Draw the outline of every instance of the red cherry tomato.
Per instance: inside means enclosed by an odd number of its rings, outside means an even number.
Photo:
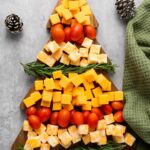
[[[70,121],[71,124],[74,124],[74,121],[73,116],[76,111],[77,110],[73,110],[69,113],[71,114]]]
[[[115,112],[114,116],[114,120],[119,123],[125,122],[124,121],[123,112],[122,111],[118,111],[116,112]]]
[[[62,109],[59,113],[58,118],[58,122],[59,126],[64,128],[68,126],[70,119],[70,112],[66,109]]]
[[[41,122],[38,116],[34,115],[30,115],[28,118],[29,123],[32,128],[35,129],[39,129],[41,125]]]
[[[91,113],[88,118],[88,124],[90,128],[96,128],[99,118],[98,117],[95,113]]]
[[[93,108],[92,107],[91,112],[95,113],[98,117],[99,119],[103,119],[104,116],[103,113],[100,109],[101,108]]]
[[[84,123],[88,123],[88,118],[90,114],[90,112],[88,111],[83,111]]]
[[[63,25],[59,23],[60,24],[56,24],[52,26],[58,27],[62,29],[64,29]]]
[[[76,41],[76,43],[81,44],[83,43],[85,36],[84,38],[84,33],[80,39]]]
[[[91,39],[96,39],[96,30],[93,26],[89,25],[88,25],[84,27],[84,32],[85,36]]]
[[[80,23],[75,23],[71,28],[71,39],[72,41],[76,41],[80,39],[83,35],[83,25],[79,24]]]
[[[64,30],[65,34],[65,42],[71,41],[71,28],[70,27],[66,27]]]
[[[30,106],[32,107],[27,108],[26,113],[27,116],[34,115],[36,114],[37,110],[34,106]]]
[[[49,119],[51,115],[51,111],[50,108],[45,107],[41,107],[37,112],[37,116],[40,118],[41,122],[45,122],[49,120],[47,119]]]
[[[75,125],[79,125],[84,124],[84,120],[83,113],[76,111],[73,116],[73,118]]]
[[[111,106],[108,104],[104,105],[102,107],[103,112],[108,115],[109,114],[111,114],[113,110]]]
[[[50,119],[50,123],[53,125],[57,125],[58,124],[58,120],[59,112],[53,112],[51,115]]]
[[[122,110],[123,108],[123,103],[119,101],[115,101],[111,103],[112,108],[115,110]]]

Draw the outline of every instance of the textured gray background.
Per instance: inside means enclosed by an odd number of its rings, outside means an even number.
[[[20,102],[27,92],[33,82],[33,79],[29,77],[24,72],[20,63],[21,62],[25,63],[30,62],[36,59],[36,55],[42,48],[45,42],[48,40],[49,36],[48,32],[46,30],[46,25],[48,18],[54,7],[57,0],[0,0],[0,107],[0,150],[9,150],[12,143],[15,139],[21,127],[24,118],[24,114],[20,111],[19,106]],[[100,24],[98,32],[98,39],[106,52],[112,61],[119,66],[117,69],[115,74],[110,76],[118,88],[120,89],[122,88],[122,84],[124,65],[124,59],[125,51],[124,47],[125,35],[125,31],[126,25],[121,22],[116,14],[114,3],[115,3],[115,0],[89,0],[90,5],[94,13]],[[12,13],[16,13],[23,19],[24,25],[24,29],[22,34],[16,35],[12,35],[7,32],[4,24],[4,20],[7,15]],[[136,4],[139,5],[142,0],[135,0]]]

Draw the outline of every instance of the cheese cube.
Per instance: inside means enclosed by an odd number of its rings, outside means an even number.
[[[87,0],[79,0],[79,6],[81,7],[87,3]]]
[[[53,92],[53,102],[61,102],[61,92],[57,91]]]
[[[99,103],[98,98],[92,98],[91,103],[92,107],[99,107],[100,106]]]
[[[70,65],[79,66],[80,64],[80,59],[75,62],[73,61],[70,62]]]
[[[75,46],[74,48],[74,45],[69,42],[68,42],[64,45],[63,50],[63,51],[67,53],[67,54],[71,54],[74,50]]]
[[[100,136],[98,143],[98,145],[106,145],[107,143],[107,137],[105,136]]]
[[[87,58],[88,56],[88,50],[89,52],[88,48],[80,48],[79,50],[81,57],[83,57]]]
[[[28,131],[28,132],[33,130],[31,126],[30,126],[28,121],[26,120],[24,120],[23,125],[23,131]]]
[[[51,102],[49,102],[42,100],[41,102],[41,106],[48,107],[52,106],[51,105]]]
[[[66,145],[65,145],[61,142],[60,141],[60,145],[66,149],[68,149],[70,147],[72,143],[71,142]]]
[[[100,136],[100,131],[99,130],[95,130],[97,131],[90,132],[91,143],[95,143],[99,142]]]
[[[43,80],[37,80],[34,82],[35,90],[43,90],[44,84],[43,85]]]
[[[59,140],[57,136],[52,136],[52,135],[48,137],[48,143],[51,145],[49,146],[55,147],[59,144]]]
[[[51,74],[53,74],[53,78],[56,79],[60,79],[62,76],[62,71],[60,70],[56,71],[55,71]]]
[[[48,90],[53,90],[55,88],[55,84],[53,78],[46,78],[44,81],[44,85],[47,91]]]
[[[82,67],[84,67],[88,65],[88,60],[84,58],[82,60],[81,58],[80,65]]]
[[[54,67],[52,66],[56,63],[56,59],[52,56],[48,56],[50,57],[44,61],[46,62],[43,62],[50,67]]]
[[[123,91],[115,91],[114,93],[114,97],[115,101],[118,101],[123,100]]]
[[[107,124],[106,131],[106,135],[108,136],[113,135],[114,130],[115,126],[112,124],[108,125]]]
[[[60,23],[60,19],[57,13],[56,14],[52,14],[50,17],[50,22],[51,20],[52,25],[59,23]]]
[[[73,18],[77,13],[81,12],[80,11],[79,7],[77,10],[70,10],[71,14],[72,12]],[[71,21],[71,23],[72,23],[72,22]]]
[[[35,103],[41,99],[42,97],[40,93],[41,92],[36,91],[31,94],[31,98],[33,99]]]
[[[72,92],[72,96],[75,97],[79,95],[84,94],[84,88],[82,87],[75,87]]]
[[[28,141],[26,141],[24,146],[24,150],[33,150],[33,149],[30,145]]]
[[[110,101],[114,101],[114,92],[106,92],[104,93],[108,95],[109,102]]]
[[[72,138],[73,145],[74,144],[78,142],[81,141],[81,137],[78,133],[78,131],[75,125],[73,125],[69,127],[68,130],[69,133]]]
[[[113,114],[108,114],[110,115],[105,115],[104,118],[106,120],[106,124],[110,124],[115,122],[114,119]]]
[[[42,96],[42,100],[47,102],[51,102],[52,100],[52,92],[50,91],[43,90]]]
[[[123,134],[122,136],[112,136],[114,142],[118,143],[121,144],[119,143],[124,143],[125,141]]]
[[[94,87],[94,86],[93,82],[89,82],[85,80],[84,79],[83,84],[86,90],[87,89],[88,90],[89,89],[93,89]]]
[[[102,89],[99,87],[96,88],[92,90],[92,91],[94,95],[96,98],[99,97],[100,94],[102,94]]]
[[[99,130],[100,132],[100,136],[106,136],[106,133],[104,128],[103,130]]]
[[[61,23],[65,24],[66,25],[70,25],[72,21],[72,19],[67,20],[64,18],[62,18]]]
[[[91,90],[86,90],[85,93],[87,100],[91,100],[93,98],[93,94],[92,94]]]
[[[57,50],[54,54],[53,52],[52,56],[53,58],[58,61],[61,57],[63,53],[62,49]]]
[[[92,13],[89,5],[85,5],[81,7],[82,12],[86,15],[91,15]]]
[[[74,109],[74,106],[71,104],[66,104],[68,105],[63,105],[63,108],[68,109],[66,110],[70,111]]]
[[[70,60],[67,54],[63,53],[61,58],[60,61],[62,63],[66,65],[69,65]]]
[[[91,134],[87,134],[87,135],[82,136],[82,140],[85,145],[89,144],[91,142],[90,135]]]
[[[75,62],[79,61],[81,56],[80,53],[74,50],[75,51],[72,51],[69,55],[70,60],[74,62]]]
[[[79,9],[79,1],[77,0],[71,0],[73,1],[69,1],[69,10],[75,10]]]
[[[66,88],[68,87],[66,86],[69,86],[71,82],[71,80],[65,76],[63,75],[59,83],[61,87]]]
[[[98,63],[107,63],[108,61],[107,54],[99,54],[98,57]]]
[[[92,106],[91,101],[87,101],[86,104],[83,104],[82,109],[83,110],[91,110]]]
[[[102,94],[98,96],[99,104],[100,105],[110,104],[109,103],[108,95],[106,94]]]
[[[23,100],[23,101],[25,105],[27,108],[35,104],[35,102],[32,97],[28,97]]]
[[[111,82],[109,81],[107,85],[107,88],[103,91],[111,91]]]
[[[35,129],[35,132],[39,135],[45,132],[46,130],[46,126],[43,124],[42,123],[39,129]]]
[[[74,17],[78,22],[82,24],[85,20],[85,14],[81,11],[79,12],[75,15],[74,16]]]
[[[96,44],[92,44],[90,49],[90,53],[99,54],[101,49],[101,46]]]
[[[93,42],[94,41],[86,37],[83,42],[82,45],[84,47],[89,49],[91,46]]]
[[[49,124],[48,123],[46,133],[49,135],[57,135],[58,130],[58,126]]]
[[[72,99],[72,95],[66,94],[62,94],[61,104],[71,104]]]
[[[76,86],[74,87],[77,87],[83,83],[83,79],[79,76],[81,75],[75,75],[75,76],[71,78],[71,82]]]
[[[44,48],[47,52],[55,53],[56,52],[60,49],[59,45],[54,41],[51,41],[47,43]]]
[[[68,7],[69,3],[68,5],[68,0],[63,0],[61,1],[63,6],[65,7],[63,8],[68,8],[69,6]]]
[[[113,136],[121,136],[125,133],[126,129],[126,127],[122,125],[117,124],[116,126],[115,124],[114,133],[113,131]]]
[[[78,75],[78,73],[70,72],[68,75],[69,79],[73,78],[74,76]]]
[[[64,92],[69,91],[67,92],[72,92],[72,91],[74,87],[74,86],[71,82],[65,89],[64,87]]]
[[[97,126],[97,130],[102,130],[106,129],[107,126],[106,121],[105,119],[101,119],[103,120],[99,120]]]
[[[72,138],[68,132],[67,131],[63,133],[59,136],[59,140],[60,139],[62,144],[64,145],[68,145],[72,140]]]
[[[130,146],[132,146],[134,144],[135,140],[136,140],[134,136],[129,133],[126,133],[125,136],[125,143]]]
[[[60,138],[63,133],[67,131],[67,129],[58,129],[58,138]]]
[[[87,100],[85,94],[81,94],[77,96],[77,100],[76,100],[77,106],[86,105],[84,106],[84,109],[86,109],[89,108],[91,105],[89,103],[87,104]],[[87,104],[87,105],[86,104]],[[83,109],[83,108],[82,109]]]
[[[62,106],[60,102],[55,103],[57,102],[53,103],[53,104],[52,110],[55,111],[63,109],[62,108]]]
[[[84,25],[91,25],[91,20],[90,16],[85,16],[85,21],[81,24]]]
[[[27,141],[31,147],[31,148],[35,149],[33,148],[39,148],[41,145],[40,137],[38,136],[34,137],[33,137],[27,140]]]
[[[40,134],[40,139],[42,143],[46,143],[48,140],[48,134],[46,132],[42,132],[44,133]]]
[[[55,9],[57,13],[58,13],[60,17],[62,17],[62,13],[63,9],[64,9],[66,8],[62,5],[64,4],[59,4],[61,5],[58,5]]]
[[[64,20],[68,20],[72,18],[73,17],[69,9],[63,9],[62,14],[62,16],[66,19]]]
[[[47,144],[42,143],[41,146],[40,150],[50,150],[50,146],[51,145]]]
[[[62,90],[62,88],[59,83],[61,81],[57,80],[54,80],[55,86],[55,88],[53,89],[58,90]]]
[[[78,133],[81,135],[87,135],[89,132],[89,126],[86,124],[81,124],[83,125],[79,125],[78,128]]]
[[[98,56],[97,58],[98,55],[93,53],[89,53],[88,60],[89,65],[90,64],[94,64],[98,63]]]
[[[93,69],[91,69],[87,71],[84,73],[84,78],[89,82],[91,82],[96,81],[97,77],[97,74],[95,70]]]
[[[33,137],[36,137],[37,135],[37,133],[33,131],[28,131],[27,136],[28,140],[29,139]]]

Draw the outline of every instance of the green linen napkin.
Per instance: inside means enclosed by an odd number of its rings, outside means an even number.
[[[134,131],[145,143],[150,144],[150,0],[144,0],[140,7],[137,9],[136,16],[128,23],[127,30],[127,46],[125,62],[125,69],[124,76],[123,89],[125,93],[126,102],[124,112],[124,116],[126,121]],[[145,148],[146,150],[150,150],[150,145],[148,145],[149,147]],[[143,147],[144,149],[144,146],[140,146]]]

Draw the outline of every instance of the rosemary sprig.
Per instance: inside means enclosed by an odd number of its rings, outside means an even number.
[[[22,144],[20,144],[18,148],[18,150],[24,150],[24,145]]]
[[[62,70],[63,74],[67,75],[68,73],[73,72],[78,73],[82,73],[88,70],[94,68],[92,69],[99,70],[103,70],[107,71],[114,72],[115,70],[116,65],[114,65],[110,62],[111,63],[101,64],[91,64],[87,66],[83,67],[77,66],[77,67],[70,65],[66,65],[59,63],[58,65],[51,68],[45,64],[35,61],[35,62],[28,63],[26,64],[22,64],[24,68],[24,71],[29,75],[36,77],[51,77],[53,72],[58,70]]]

